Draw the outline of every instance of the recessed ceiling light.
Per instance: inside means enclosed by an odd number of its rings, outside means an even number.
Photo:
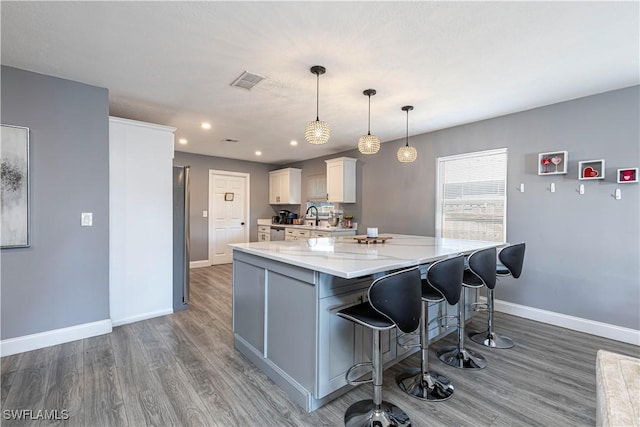
[[[290,143],[290,145],[295,146],[299,145],[297,144],[299,143],[295,140],[292,140]]]
[[[202,128],[207,130],[210,129],[211,129],[211,124],[207,122],[203,122],[201,125]]]
[[[188,140],[184,138],[181,138],[177,141],[181,144],[184,145],[188,143]]]
[[[261,156],[262,154],[262,152],[260,151],[256,151],[255,154],[257,156]]]

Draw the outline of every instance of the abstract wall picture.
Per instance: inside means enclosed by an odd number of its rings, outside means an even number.
[[[548,175],[567,174],[568,152],[566,151],[557,151],[553,152],[539,153],[538,158],[538,175]]]
[[[639,168],[626,168],[622,169],[617,169],[617,183],[635,183],[639,182],[638,174]]]
[[[596,179],[600,180],[605,178],[605,162],[602,158],[601,160],[597,160],[579,161],[578,168],[578,180],[592,180]]]
[[[0,238],[0,247],[6,248],[29,247],[29,234],[29,128],[1,124],[0,129],[0,169],[1,173],[0,214],[1,233]]]

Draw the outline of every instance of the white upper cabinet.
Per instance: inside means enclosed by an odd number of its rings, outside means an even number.
[[[327,190],[328,194],[327,199],[330,202],[345,203],[356,203],[356,163],[357,159],[353,158],[342,157],[334,159],[326,160],[327,168]]]
[[[289,168],[269,172],[269,204],[300,204],[301,200],[301,169]]]

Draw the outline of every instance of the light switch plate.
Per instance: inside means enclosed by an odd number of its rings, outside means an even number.
[[[207,210],[203,210],[202,213],[203,218],[207,218],[208,216],[208,212]]]
[[[92,226],[92,213],[87,213],[83,212],[81,215],[81,226]]]

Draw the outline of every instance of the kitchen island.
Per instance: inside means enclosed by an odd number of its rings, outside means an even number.
[[[336,315],[340,309],[366,300],[367,290],[373,279],[390,271],[429,263],[461,253],[468,254],[476,250],[498,246],[492,242],[472,241],[401,235],[384,235],[392,238],[385,243],[360,244],[352,237],[326,238],[313,238],[305,240],[233,244],[233,327],[235,347],[265,373],[295,401],[308,411],[312,411],[350,389],[345,380],[345,373],[353,364],[370,360],[371,338],[369,331]],[[386,367],[398,362],[418,349],[407,349],[397,344],[395,329],[383,334],[383,360]],[[440,303],[438,310],[430,310],[434,317],[440,314],[456,312],[456,308]],[[432,340],[449,333],[443,327],[431,331]],[[467,304],[475,301],[470,297]]]

